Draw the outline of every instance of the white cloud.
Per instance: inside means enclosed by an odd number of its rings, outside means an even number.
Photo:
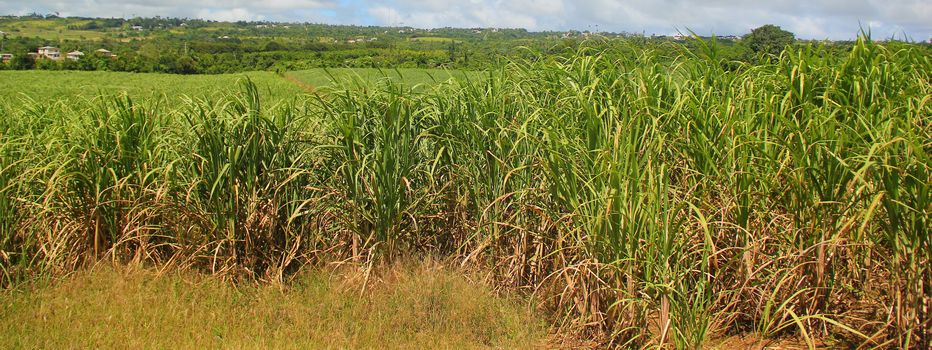
[[[369,7],[368,12],[379,24],[396,25],[400,24],[419,27],[519,27],[533,29],[539,28],[537,17],[523,12],[534,8],[521,8],[509,2],[497,2],[491,6],[485,2],[476,0],[456,2],[437,0],[414,1],[406,0],[387,2],[377,2]],[[543,2],[559,3],[561,0],[525,0],[520,2],[530,3]],[[545,11],[539,11],[531,12],[544,16],[549,12],[553,12],[552,7],[547,6]]]
[[[256,21],[263,20],[264,16],[253,13],[244,8],[234,8],[232,9],[218,9],[220,10],[202,9],[197,12],[196,17],[221,21],[241,21],[239,20],[248,21]]]
[[[59,12],[63,15],[118,17],[141,16],[155,16],[198,17],[219,20],[262,20],[326,22],[348,24],[400,24],[419,27],[519,27],[535,30],[593,29],[664,34],[688,28],[702,34],[742,34],[757,26],[770,23],[779,25],[803,38],[854,38],[861,24],[876,23],[871,29],[879,37],[910,35],[913,39],[924,40],[932,36],[932,0],[795,0],[773,1],[719,0],[692,1],[688,0],[473,0],[245,0],[208,0],[193,2],[189,0],[1,0],[0,13],[21,14],[34,11],[42,13]]]

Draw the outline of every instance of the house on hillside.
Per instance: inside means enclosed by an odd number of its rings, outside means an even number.
[[[135,30],[140,31],[144,29],[142,26],[138,25],[135,25],[131,26],[131,29]]]
[[[114,57],[114,54],[110,51],[102,48],[100,49],[95,50],[95,54],[99,55],[100,56],[109,58]]]
[[[13,55],[8,53],[0,53],[0,62],[4,63],[8,63],[13,57]]]
[[[84,53],[76,50],[77,51],[73,51],[66,54],[66,57],[71,60],[76,61],[80,60],[84,55]]]
[[[41,58],[46,58],[54,60],[57,60],[61,58],[61,52],[59,48],[49,46],[40,47],[37,51],[37,56]]]

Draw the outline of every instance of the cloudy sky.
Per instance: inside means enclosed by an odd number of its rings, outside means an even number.
[[[63,16],[129,17],[136,16],[165,16],[227,20],[258,20],[370,25],[399,25],[417,27],[519,27],[531,30],[593,30],[655,34],[669,34],[690,29],[701,34],[742,34],[760,25],[772,23],[796,33],[798,37],[810,39],[846,39],[855,37],[860,27],[870,28],[875,38],[908,38],[918,41],[932,39],[932,0],[707,0],[703,1],[675,0],[375,0],[193,0],[0,0],[0,14],[59,13]]]

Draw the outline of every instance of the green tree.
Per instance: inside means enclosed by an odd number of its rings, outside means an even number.
[[[782,29],[778,26],[768,24],[754,29],[743,37],[745,45],[756,53],[766,53],[774,55],[779,55],[785,47],[795,42],[795,35],[791,32]]]
[[[265,44],[263,51],[269,52],[270,51],[280,51],[285,49],[285,47],[281,44],[275,41],[270,41]]]
[[[16,54],[13,58],[9,64],[11,69],[24,70],[33,69],[35,66],[35,60],[30,56],[26,54]]]

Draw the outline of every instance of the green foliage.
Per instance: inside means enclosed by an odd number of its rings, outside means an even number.
[[[78,215],[86,215],[89,243],[95,255],[103,253],[100,247],[118,249],[121,233],[151,223],[135,215],[133,204],[152,203],[153,186],[158,183],[158,174],[164,166],[166,149],[162,137],[164,120],[150,107],[137,105],[128,97],[102,101],[98,108],[90,111],[86,120],[78,120],[70,126],[64,140],[63,149],[70,153],[62,168],[66,181],[63,199],[65,209]]]
[[[26,70],[34,68],[36,63],[34,59],[29,56],[25,54],[18,54],[13,57],[9,63],[8,63],[11,69],[20,70]]]
[[[743,37],[744,42],[750,49],[756,53],[764,53],[776,56],[784,50],[789,45],[795,43],[795,35],[788,31],[782,29],[778,26],[768,24],[754,29]]]
[[[208,244],[216,244],[216,251],[224,251],[227,261],[219,262],[214,258],[211,266],[244,266],[252,273],[262,275],[271,267],[283,268],[287,266],[287,260],[278,266],[269,266],[279,262],[285,252],[298,242],[293,225],[298,225],[293,216],[298,205],[305,197],[302,173],[302,149],[296,139],[302,121],[297,107],[286,105],[270,112],[262,109],[257,87],[250,79],[243,82],[243,92],[219,103],[205,101],[197,102],[186,116],[195,140],[187,178],[192,182],[190,204],[200,207],[209,219],[204,230],[217,235],[205,237]]]
[[[285,47],[277,42],[275,41],[270,41],[265,44],[263,51],[279,51],[284,49]]]
[[[639,49],[654,50],[673,58],[682,49],[669,38],[610,33],[585,37],[577,32],[531,32],[521,29],[478,30],[457,28],[426,29],[255,22],[216,22],[171,18],[136,18],[129,20],[115,19],[10,17],[0,22],[0,29],[11,34],[5,45],[6,50],[20,56],[45,45],[60,46],[63,52],[78,50],[89,54],[102,47],[113,51],[117,58],[106,58],[87,55],[79,62],[41,62],[38,69],[95,70],[189,74],[216,74],[251,71],[304,70],[319,68],[438,68],[480,70],[497,68],[509,59],[530,58],[529,52],[545,52],[555,54],[574,52],[580,47],[597,46],[622,39],[638,43]],[[725,40],[718,46],[725,65],[735,70],[734,60],[753,61],[757,58],[743,51],[776,53],[783,49],[782,30],[765,26],[757,29],[760,34],[748,35],[752,42],[761,42],[750,47]],[[688,42],[686,47],[696,53],[697,48]],[[145,30],[132,30],[132,25],[141,25]],[[18,66],[14,69],[31,69],[36,67]]]

